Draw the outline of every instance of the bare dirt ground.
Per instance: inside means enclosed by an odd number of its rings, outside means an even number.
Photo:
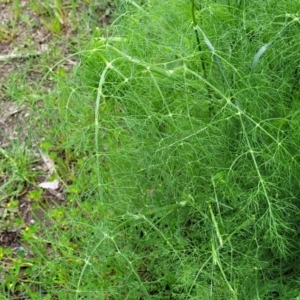
[[[93,1],[77,1],[75,9],[71,7],[70,1],[62,1],[61,6],[57,8],[57,1],[49,1],[46,6],[43,1],[34,1],[24,0],[18,1],[0,0],[0,161],[5,165],[5,161],[14,161],[13,147],[26,148],[34,158],[30,167],[33,172],[37,169],[39,175],[35,177],[37,185],[49,177],[49,162],[45,156],[38,151],[36,146],[42,137],[29,140],[31,121],[33,114],[33,108],[26,99],[30,97],[38,99],[40,94],[49,92],[53,87],[51,80],[47,80],[44,76],[48,68],[56,62],[65,57],[72,51],[70,46],[76,45],[77,39],[88,35],[89,31],[93,30],[93,26],[103,27],[110,22],[113,8],[108,2],[105,6],[91,3]],[[5,194],[4,186],[13,178],[0,164],[0,247],[8,247],[14,250],[20,249],[22,245],[20,232],[37,219],[41,221],[48,222],[45,216],[46,212],[53,207],[64,204],[64,192],[63,187],[53,190],[44,190],[42,207],[33,208],[32,199],[29,195],[34,187],[25,180],[21,188],[17,188],[13,196]],[[76,60],[66,60],[63,67],[65,72],[69,72],[76,64]],[[15,226],[17,218],[22,220],[21,225]],[[18,206],[11,205],[12,197]],[[42,104],[38,100],[36,109]]]

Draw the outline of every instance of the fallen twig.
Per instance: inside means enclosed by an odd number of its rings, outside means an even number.
[[[37,52],[35,53],[18,54],[16,54],[0,55],[0,61],[7,61],[15,59],[24,59],[33,58],[41,55],[43,53],[41,52]]]

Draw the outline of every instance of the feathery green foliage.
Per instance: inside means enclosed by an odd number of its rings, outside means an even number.
[[[300,298],[299,263],[299,179],[300,175],[298,147],[300,143],[299,61],[299,4],[294,1],[204,1],[171,0],[167,1],[149,0],[142,3],[126,1],[124,13],[109,28],[109,33],[96,31],[88,46],[79,53],[80,62],[70,80],[58,83],[59,95],[48,101],[55,133],[53,143],[57,144],[74,158],[74,175],[61,175],[73,183],[69,187],[70,212],[61,226],[67,226],[75,245],[65,249],[64,256],[51,262],[40,271],[38,280],[42,282],[56,273],[58,267],[67,285],[52,291],[59,299],[251,299],[296,299]],[[58,253],[64,251],[56,244]]]

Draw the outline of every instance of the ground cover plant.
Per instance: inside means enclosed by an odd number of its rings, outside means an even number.
[[[47,146],[43,144],[43,127],[47,127],[47,120],[43,118],[43,104],[46,100],[45,96],[54,88],[52,73],[64,77],[76,63],[76,58],[64,59],[62,63],[51,69],[54,64],[68,55],[77,44],[79,37],[81,42],[88,39],[90,32],[97,26],[101,27],[110,22],[114,7],[114,1],[97,3],[97,1],[46,1],[18,1],[0,0],[0,156],[0,299],[29,299],[26,283],[29,277],[26,273],[30,274],[30,266],[39,263],[38,252],[32,253],[29,245],[25,240],[34,238],[34,234],[41,226],[33,223],[35,220],[50,225],[48,212],[56,201],[60,212],[64,209],[62,205],[64,201],[63,186],[51,192],[42,189],[39,184],[52,179],[46,162],[50,158],[42,151]],[[34,287],[31,286],[31,300],[34,296]],[[40,300],[41,296],[39,292],[36,297]],[[23,231],[26,235],[22,241]],[[55,169],[51,162],[50,168]]]
[[[47,99],[42,115],[49,121],[45,140],[41,146],[57,164],[57,177],[65,184],[67,197],[66,205],[53,210],[49,217],[53,225],[39,234],[24,232],[24,240],[29,242],[39,261],[28,268],[27,283],[23,289],[34,300],[42,296],[51,299],[268,299],[300,299],[299,266],[299,157],[297,149],[299,142],[299,11],[300,5],[292,1],[172,1],[149,0],[141,2],[128,1],[120,3],[120,12],[111,26],[104,30],[95,30],[88,44],[80,47],[75,54],[81,61],[67,78],[52,74],[58,88]]]

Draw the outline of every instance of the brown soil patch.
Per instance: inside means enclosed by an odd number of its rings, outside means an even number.
[[[38,100],[39,93],[44,93],[53,89],[51,80],[41,80],[50,66],[54,64],[71,53],[70,46],[75,44],[78,36],[87,37],[92,28],[85,28],[86,34],[80,32],[83,21],[83,16],[89,16],[93,26],[103,27],[110,22],[113,7],[108,3],[104,6],[101,2],[87,5],[87,2],[77,3],[75,16],[69,1],[62,1],[62,7],[53,6],[50,10],[48,2],[35,2],[27,0],[16,1],[0,0],[0,162],[11,159],[11,152],[12,146],[24,147],[33,156],[31,169],[37,171],[35,186],[23,180],[22,187],[12,199],[18,203],[16,207],[9,209],[12,198],[1,192],[1,185],[3,186],[12,179],[6,169],[0,171],[0,247],[10,247],[14,249],[21,249],[21,233],[26,227],[33,223],[34,219],[44,222],[46,226],[52,225],[47,216],[47,210],[64,204],[64,192],[62,184],[58,190],[44,190],[39,207],[31,205],[34,201],[29,197],[30,192],[49,177],[49,170],[42,158],[37,147],[38,141],[33,142],[29,137],[33,108],[27,102],[26,95],[36,94]],[[72,59],[64,62],[63,68],[66,73],[76,65],[76,61]],[[22,93],[11,94],[11,86],[15,84]],[[15,225],[15,219],[21,219],[22,223],[17,229]],[[42,104],[37,100],[36,108]],[[15,6],[19,1],[19,7]]]

